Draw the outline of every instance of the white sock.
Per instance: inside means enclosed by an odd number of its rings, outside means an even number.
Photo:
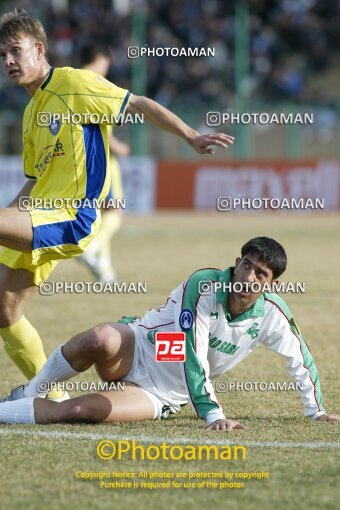
[[[24,391],[25,397],[34,397],[39,396],[41,397],[48,394],[54,388],[48,383],[65,381],[79,374],[79,372],[75,371],[64,357],[61,351],[62,345],[59,345],[47,360],[45,364],[40,371],[34,378],[30,380]]]
[[[10,401],[2,403],[0,403],[0,423],[14,423],[35,424],[34,411],[33,403],[35,399],[32,397],[28,398],[25,398],[14,401]]]

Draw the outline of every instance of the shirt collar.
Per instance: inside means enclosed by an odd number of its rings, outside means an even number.
[[[250,308],[233,319],[231,317],[228,307],[228,290],[223,288],[223,284],[227,285],[231,280],[233,276],[234,272],[234,266],[230,266],[230,267],[221,272],[220,276],[219,281],[222,285],[218,289],[216,293],[217,302],[222,304],[225,312],[225,316],[229,322],[234,322],[238,321],[245,320],[251,317],[259,317],[264,316],[264,298],[262,294]]]
[[[48,84],[52,78],[55,68],[53,67],[51,67],[48,74],[42,83],[36,90],[32,97],[35,101],[42,94],[45,88]]]
[[[54,70],[54,68],[55,67],[51,66],[48,74],[44,81],[40,87],[43,91],[48,84],[52,78]]]

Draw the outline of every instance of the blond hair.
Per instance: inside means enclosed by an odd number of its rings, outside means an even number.
[[[43,44],[46,55],[48,48],[47,38],[42,23],[37,19],[32,17],[23,9],[19,10],[15,8],[13,11],[3,14],[0,18],[0,42],[5,45],[9,40],[17,38],[22,34],[33,37],[37,42],[41,42]]]

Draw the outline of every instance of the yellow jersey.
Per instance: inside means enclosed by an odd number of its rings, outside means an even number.
[[[108,139],[110,126],[120,124],[130,97],[130,92],[118,87],[101,76],[87,70],[74,69],[70,67],[58,68],[52,67],[46,79],[34,94],[25,110],[23,122],[23,154],[24,172],[27,177],[37,181],[31,193],[32,197],[56,199],[71,198],[103,198],[107,195],[110,185],[109,167],[110,163]]]

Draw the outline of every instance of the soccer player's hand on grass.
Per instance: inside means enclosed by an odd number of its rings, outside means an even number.
[[[318,417],[317,417],[315,421],[319,421],[334,422],[340,422],[340,416],[338,415],[337,415],[324,414]]]
[[[191,144],[195,151],[200,154],[214,154],[214,149],[210,146],[217,146],[222,147],[227,149],[229,145],[233,144],[234,140],[234,137],[226,134],[220,133],[210,133],[206,135],[197,135],[192,139]]]
[[[241,429],[245,429],[246,427],[242,424],[236,421],[228,419],[218,419],[205,428],[207,428],[207,430],[220,430],[225,431],[223,430]]]

